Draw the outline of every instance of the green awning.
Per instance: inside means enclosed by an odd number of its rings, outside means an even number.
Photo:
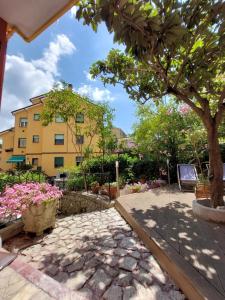
[[[24,155],[18,156],[17,156],[14,155],[10,157],[7,161],[7,163],[17,163],[25,161],[25,156]]]

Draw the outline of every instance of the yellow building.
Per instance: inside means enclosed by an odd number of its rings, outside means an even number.
[[[91,143],[92,150],[94,155],[98,155],[100,152],[98,145],[98,136],[89,137],[82,133],[82,128],[84,128],[91,125],[92,120],[90,120],[82,113],[77,114],[75,122],[79,124],[81,130],[80,134],[73,137],[72,133],[68,126],[60,116],[56,116],[53,122],[47,126],[43,126],[40,117],[44,104],[45,94],[31,99],[30,100],[32,104],[26,107],[13,111],[12,113],[15,118],[15,127],[1,132],[0,133],[0,170],[6,170],[11,169],[16,166],[17,163],[23,163],[30,164],[35,169],[39,168],[49,176],[55,176],[58,172],[58,168],[74,166],[79,164],[83,159],[83,150]],[[84,100],[84,105],[96,105]],[[78,147],[74,147],[76,143]]]

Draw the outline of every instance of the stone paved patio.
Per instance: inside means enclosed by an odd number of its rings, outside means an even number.
[[[169,278],[167,274],[163,272],[155,259],[115,209],[111,208],[100,212],[95,212],[71,216],[58,219],[56,228],[49,234],[41,238],[32,239],[25,236],[20,236],[6,243],[5,247],[9,249],[20,249],[20,258],[62,283],[73,290],[82,292],[87,299],[113,299],[117,300],[136,299],[174,299],[185,299],[184,296]],[[29,246],[33,241],[37,244]]]

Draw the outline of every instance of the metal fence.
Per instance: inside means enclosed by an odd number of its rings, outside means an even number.
[[[63,173],[59,174],[54,180],[54,184],[60,188],[65,190],[76,191],[83,191],[81,190],[89,191],[91,188],[93,182],[98,182],[100,186],[106,185],[110,188],[110,175],[109,171],[104,173],[79,173],[73,174],[67,175],[69,174]]]
[[[47,179],[46,175],[39,171],[32,171],[22,172],[16,171],[14,172],[0,173],[0,193],[3,192],[6,186],[11,186],[15,184],[31,182],[45,182]]]

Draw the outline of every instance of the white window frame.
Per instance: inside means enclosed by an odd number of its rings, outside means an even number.
[[[19,123],[19,127],[23,127],[23,128],[27,127],[28,123],[28,119],[25,117],[21,118],[20,117]]]

